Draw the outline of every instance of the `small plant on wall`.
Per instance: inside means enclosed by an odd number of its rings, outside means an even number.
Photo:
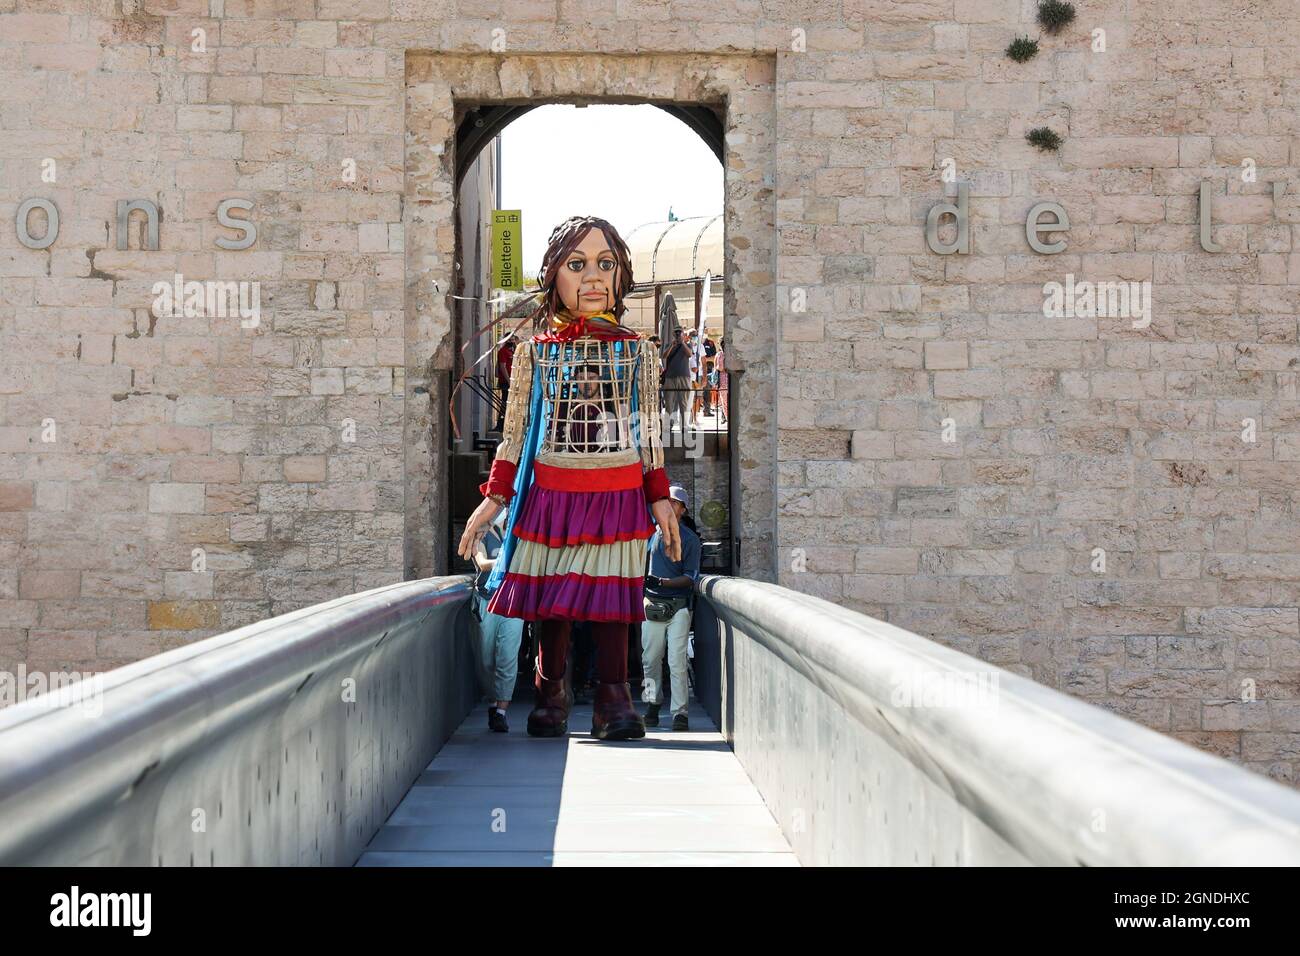
[[[1023,63],[1034,57],[1039,51],[1038,41],[1027,36],[1015,38],[1006,49],[1005,55],[1016,62]]]
[[[1074,20],[1076,15],[1074,6],[1065,0],[1043,0],[1039,4],[1037,14],[1037,20],[1047,33],[1054,34],[1058,32]]]
[[[1055,151],[1059,149],[1063,141],[1059,135],[1048,127],[1040,127],[1029,130],[1026,134],[1026,140],[1041,151]]]

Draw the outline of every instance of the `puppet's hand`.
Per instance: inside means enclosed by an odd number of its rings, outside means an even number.
[[[458,546],[458,553],[461,558],[469,560],[474,553],[477,545],[496,516],[502,510],[502,506],[490,498],[485,498],[469,518]]]
[[[656,501],[651,505],[652,513],[659,527],[665,553],[668,558],[675,562],[681,560],[681,540],[678,520],[673,506],[672,499],[666,498]]]

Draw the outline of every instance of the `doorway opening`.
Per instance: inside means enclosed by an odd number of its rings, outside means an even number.
[[[664,387],[660,410],[669,479],[686,488],[702,546],[702,572],[735,574],[737,481],[729,404],[736,392],[735,375],[726,370],[724,317],[728,314],[724,245],[723,115],[721,105],[563,101],[507,105],[457,102],[454,164],[456,243],[452,323],[453,345],[448,389],[461,382],[453,404],[459,433],[447,430],[448,479],[447,566],[453,572],[472,570],[455,552],[466,520],[482,498],[480,491],[499,441],[511,358],[501,339],[524,321],[519,334],[530,335],[540,257],[552,229],[571,214],[592,214],[611,221],[630,248],[634,282],[621,323],[647,336],[658,335],[661,360],[690,363],[689,387]],[[519,210],[523,237],[521,289],[502,289],[493,274],[492,211]],[[682,328],[684,344],[673,346],[676,328]]]

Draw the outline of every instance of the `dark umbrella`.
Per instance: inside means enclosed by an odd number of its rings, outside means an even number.
[[[677,313],[674,297],[670,291],[665,291],[661,299],[660,311],[658,319],[661,348],[661,355],[673,344],[673,330],[678,326]]]

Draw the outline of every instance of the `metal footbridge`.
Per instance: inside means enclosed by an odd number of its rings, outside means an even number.
[[[512,706],[510,734],[489,733],[478,694],[468,576],[408,581],[361,592],[243,627],[105,673],[92,695],[65,688],[0,711],[0,864],[369,866],[702,864],[707,865],[1167,865],[1300,863],[1300,793],[1104,710],[882,622],[777,585],[706,575],[698,585],[691,732],[673,733],[666,722],[639,741],[599,742],[589,737],[590,707],[573,710],[568,739],[534,739],[523,732],[527,701]]]

